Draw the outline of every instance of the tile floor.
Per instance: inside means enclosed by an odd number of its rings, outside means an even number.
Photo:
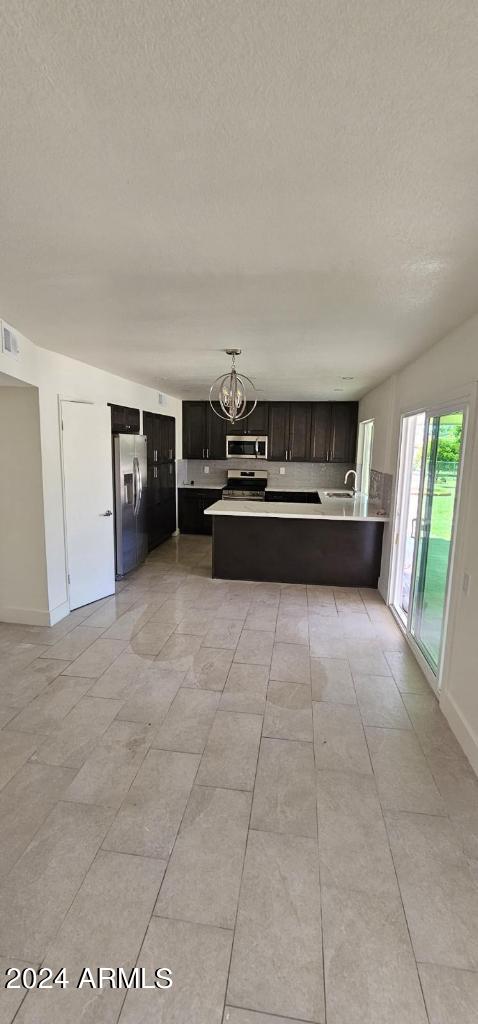
[[[210,540],[184,536],[162,545],[139,571],[118,585],[118,595],[77,611],[51,629],[0,625],[0,966],[65,968],[70,987],[27,992],[0,989],[0,1024],[153,1024],[426,1024],[471,1024],[478,1020],[478,783],[377,592],[217,581],[210,579]],[[171,991],[74,988],[83,967],[122,967],[129,972],[138,963],[150,979],[156,967],[174,971]]]

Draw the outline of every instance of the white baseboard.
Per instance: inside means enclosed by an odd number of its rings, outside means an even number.
[[[475,772],[478,776],[478,737],[469,726],[466,722],[459,708],[450,694],[444,693],[440,697],[440,707],[458,741],[463,749]]]
[[[0,621],[25,625],[42,626],[48,626],[51,624],[50,619],[50,612],[36,609],[15,608],[0,606]]]
[[[51,626],[65,617],[70,611],[68,601],[52,610],[47,610],[16,608],[0,606],[0,622],[37,626]]]
[[[70,609],[69,602],[67,601],[61,604],[54,609],[51,609],[49,613],[49,622],[48,624],[52,626],[64,618],[70,613]]]

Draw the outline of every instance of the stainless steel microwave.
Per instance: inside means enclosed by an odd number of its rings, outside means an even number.
[[[226,436],[226,458],[267,459],[268,440],[267,436],[239,435]]]

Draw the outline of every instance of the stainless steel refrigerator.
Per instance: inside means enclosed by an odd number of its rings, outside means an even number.
[[[147,464],[147,439],[145,435],[116,434],[113,441],[114,461],[116,576],[123,576],[137,566],[145,559],[148,549],[146,514]]]

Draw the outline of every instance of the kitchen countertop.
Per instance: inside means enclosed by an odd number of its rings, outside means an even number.
[[[178,485],[178,489],[183,489],[200,490],[209,489],[221,491],[224,489],[225,484],[217,484],[208,482],[208,483],[193,484],[189,483],[183,483]]]
[[[380,508],[378,504],[371,502],[367,496],[358,493],[352,497],[338,498],[330,498],[326,496],[326,491],[319,488],[318,492],[321,504],[293,502],[255,501],[222,499],[205,510],[205,515],[240,516],[304,519],[321,519],[351,521],[371,521],[388,522],[390,517],[386,515],[378,515]]]

